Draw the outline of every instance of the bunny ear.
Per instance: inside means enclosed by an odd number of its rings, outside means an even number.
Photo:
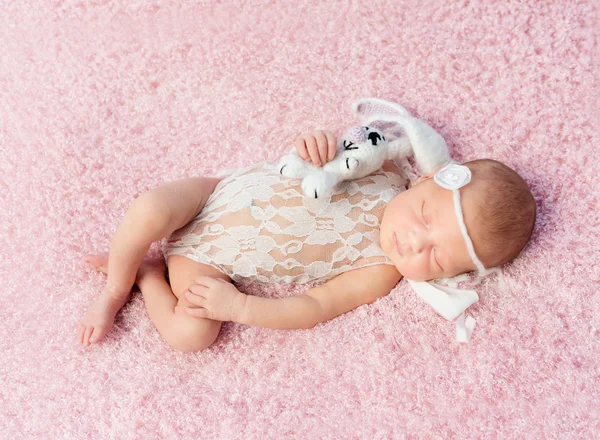
[[[365,125],[369,126],[377,129],[381,131],[389,137],[393,136],[395,137],[399,137],[403,135],[403,133],[396,122],[385,121],[379,120],[375,120]]]
[[[404,131],[399,126],[395,121],[375,120],[369,118],[376,114],[411,116],[409,112],[402,106],[396,103],[376,98],[364,98],[353,103],[352,108],[353,112],[357,115],[362,124],[371,126],[380,130],[390,139],[396,139],[405,135]],[[366,123],[367,119],[371,122]]]
[[[409,112],[405,108],[398,104],[388,101],[376,98],[365,98],[357,101],[352,104],[352,110],[358,117],[362,124],[366,119],[375,114],[385,114],[398,115],[411,116]]]
[[[374,114],[365,120],[367,125],[373,125],[374,122],[380,122],[393,123],[398,126],[395,130],[401,129],[406,135],[410,141],[412,148],[416,164],[420,171],[424,174],[432,173],[450,162],[450,158],[447,145],[444,138],[423,121],[413,117],[404,115]]]

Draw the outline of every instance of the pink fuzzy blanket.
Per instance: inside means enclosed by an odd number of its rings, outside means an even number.
[[[0,0],[0,280],[0,435],[1,439],[593,439],[600,435],[600,278],[599,93],[598,1],[389,0],[287,1],[52,0],[44,2]],[[480,287],[480,302],[469,309],[478,322],[470,344],[454,342],[454,328],[401,282],[389,296],[309,330],[279,331],[226,323],[214,346],[203,352],[185,355],[170,348],[150,323],[139,292],[118,316],[113,330],[101,343],[86,349],[75,343],[76,324],[104,286],[105,277],[81,262],[86,253],[107,251],[112,234],[132,200],[142,192],[168,181],[280,158],[307,129],[324,128],[339,132],[355,122],[349,104],[361,97],[379,97],[401,103],[415,115],[426,120],[446,138],[456,160],[492,157],[518,170],[530,184],[538,202],[539,214],[533,240],[520,259],[504,267],[505,278],[491,277]],[[273,297],[299,293],[294,288],[275,287],[253,293]]]

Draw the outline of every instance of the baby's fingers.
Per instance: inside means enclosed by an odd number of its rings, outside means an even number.
[[[327,149],[328,153],[327,154],[327,161],[331,161],[335,156],[336,152],[336,139],[332,132],[326,131],[324,131],[327,141],[328,146]]]
[[[203,308],[195,308],[187,307],[186,306],[185,311],[188,315],[199,318],[209,318],[209,313],[207,309]]]
[[[325,131],[315,131],[314,135],[317,145],[318,152],[320,159],[321,164],[325,164],[328,160],[328,140]]]
[[[203,295],[206,293],[200,292],[198,288],[199,286],[190,286],[184,293],[185,298],[191,303],[195,305],[202,306],[206,303],[206,299]]]
[[[296,140],[295,145],[296,151],[300,157],[304,159],[305,160],[309,160],[310,158],[305,142],[305,138],[301,137]]]
[[[314,136],[306,136],[305,141],[308,153],[314,165],[319,166],[323,163],[322,162],[319,151],[319,147],[316,140]]]

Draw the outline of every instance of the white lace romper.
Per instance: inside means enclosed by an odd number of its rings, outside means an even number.
[[[394,196],[406,189],[407,180],[393,161],[387,161],[381,170],[364,178],[341,183],[331,198],[322,200],[304,196],[298,179],[290,179],[280,175],[275,165],[259,164],[236,171],[219,182],[200,213],[189,223],[162,241],[162,249],[166,260],[169,255],[182,255],[195,261],[215,267],[236,282],[283,283],[305,283],[318,280],[324,281],[349,270],[379,264],[393,264],[379,247],[379,226],[385,207]]]

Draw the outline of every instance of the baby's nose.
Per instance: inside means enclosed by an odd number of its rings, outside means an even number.
[[[413,252],[418,254],[422,252],[424,247],[425,247],[425,241],[423,233],[422,233],[418,231],[410,231],[408,234],[409,239]]]

